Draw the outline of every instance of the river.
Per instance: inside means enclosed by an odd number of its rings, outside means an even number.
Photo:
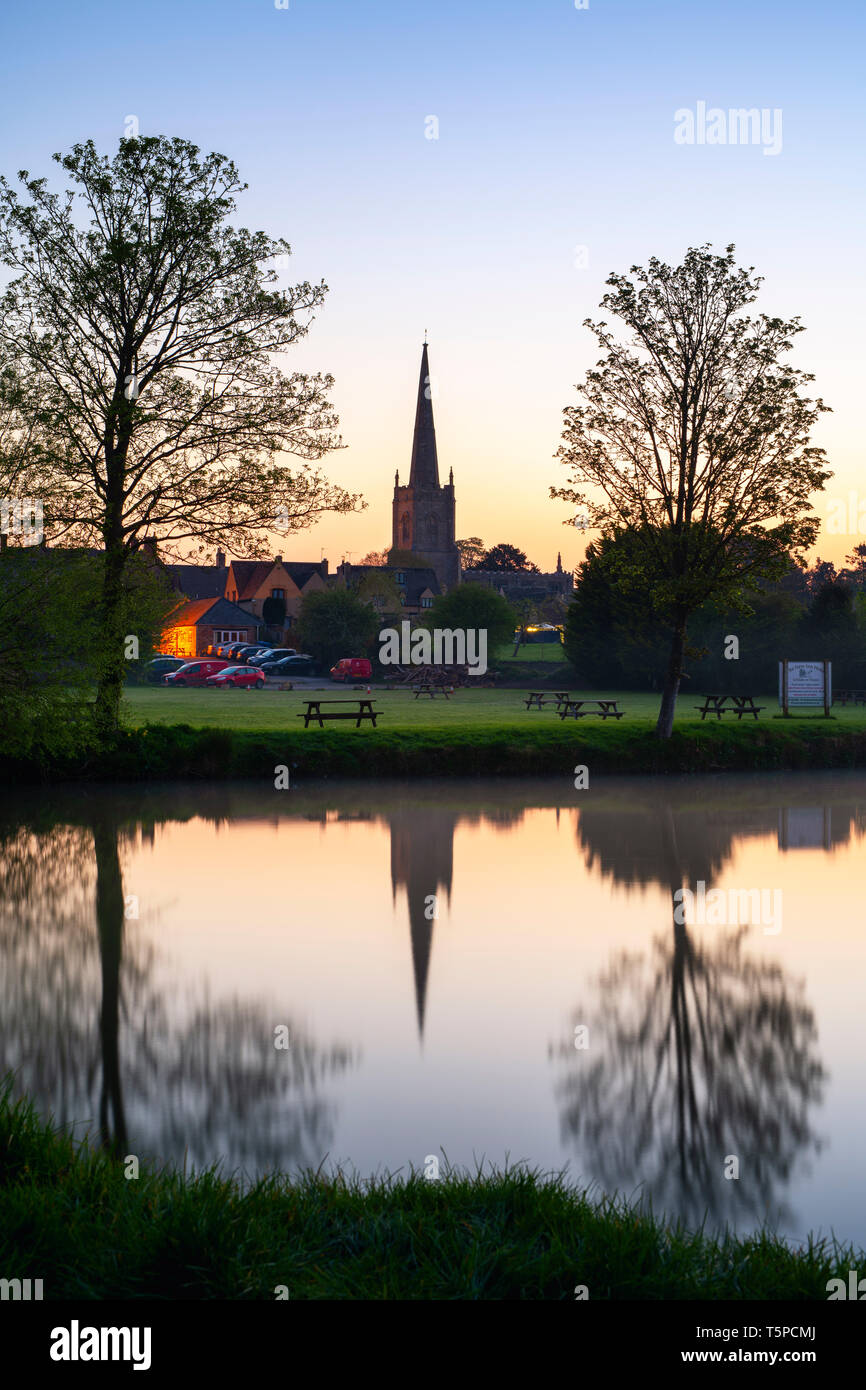
[[[863,899],[866,775],[837,773],[598,780],[577,790],[571,780],[337,783],[284,789],[241,782],[7,792],[0,822],[1,1070],[12,1069],[43,1111],[119,1152],[256,1173],[319,1165],[367,1174],[523,1163],[643,1200],[688,1222],[748,1231],[766,1222],[792,1241],[814,1232],[866,1244],[865,947]]]

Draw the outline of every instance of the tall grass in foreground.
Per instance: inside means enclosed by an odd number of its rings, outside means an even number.
[[[576,1285],[586,1285],[590,1299],[827,1299],[826,1282],[866,1263],[864,1252],[821,1240],[794,1251],[770,1233],[715,1239],[658,1221],[623,1202],[603,1199],[595,1203],[560,1179],[519,1168],[485,1176],[446,1172],[437,1182],[416,1173],[367,1181],[309,1173],[296,1181],[272,1176],[243,1187],[213,1169],[195,1176],[143,1169],[138,1180],[125,1179],[123,1162],[73,1141],[38,1117],[28,1100],[14,1100],[9,1077],[0,1093],[0,1275],[5,1278],[42,1278],[45,1298],[274,1299],[276,1286],[285,1285],[292,1299],[574,1299]]]

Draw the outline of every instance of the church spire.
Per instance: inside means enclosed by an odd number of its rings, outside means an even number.
[[[439,487],[438,463],[431,392],[426,333],[423,345],[412,452],[409,484],[414,487]]]

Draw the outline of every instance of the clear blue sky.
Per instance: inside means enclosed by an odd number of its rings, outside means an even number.
[[[817,510],[862,484],[863,43],[865,6],[850,0],[824,8],[800,0],[704,5],[695,0],[592,0],[585,11],[564,0],[292,0],[285,11],[269,0],[157,0],[144,6],[83,0],[74,6],[5,6],[0,25],[4,79],[0,102],[0,169],[53,175],[49,155],[89,136],[110,152],[134,115],[142,132],[181,135],[233,157],[249,187],[238,220],[287,238],[294,250],[291,278],[326,279],[331,295],[310,337],[286,364],[332,371],[346,449],[328,466],[335,479],[368,496],[367,513],[324,522],[288,546],[292,558],[339,558],[390,542],[390,493],[395,468],[407,471],[421,336],[429,328],[441,466],[456,473],[459,534],[518,542],[546,569],[561,546],[566,564],[577,563],[584,545],[546,491],[564,472],[554,461],[564,406],[595,351],[581,320],[595,313],[606,275],[656,255],[675,261],[690,244],[736,242],[739,259],[767,277],[759,307],[806,320],[796,359],[819,376],[815,387],[835,409],[820,428],[837,474]],[[765,156],[760,146],[677,145],[673,113],[701,102],[711,106],[782,109],[780,154]],[[844,536],[818,547],[841,558],[850,541]],[[439,139],[424,138],[428,116],[438,117]]]

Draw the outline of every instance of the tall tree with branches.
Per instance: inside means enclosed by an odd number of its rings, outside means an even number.
[[[283,372],[275,358],[304,337],[328,287],[306,282],[278,290],[275,258],[290,255],[289,243],[229,224],[244,187],[231,160],[175,137],[123,138],[113,159],[99,155],[91,140],[55,157],[71,185],[62,195],[49,190],[46,180],[21,172],[22,197],[0,179],[0,259],[18,273],[3,295],[0,347],[39,388],[41,438],[52,463],[45,484],[45,522],[74,545],[102,544],[105,554],[101,607],[102,656],[96,703],[97,724],[107,734],[117,727],[124,669],[125,584],[130,558],[145,540],[155,539],[170,555],[223,544],[242,557],[264,554],[268,531],[290,532],[308,526],[324,511],[353,511],[362,500],[331,484],[312,464],[338,445],[336,417],[327,399],[332,377]]]
[[[610,275],[601,307],[626,325],[626,341],[618,341],[606,321],[586,320],[604,354],[577,389],[585,404],[565,408],[564,440],[556,455],[570,471],[569,487],[551,489],[551,496],[581,507],[595,528],[630,535],[633,543],[622,551],[633,559],[619,573],[623,588],[640,586],[653,613],[664,618],[672,633],[656,732],[669,738],[686,657],[688,618],[709,598],[723,599],[747,612],[747,594],[761,578],[779,577],[788,565],[790,554],[814,543],[820,521],[810,514],[810,494],[832,476],[824,467],[824,451],[808,442],[818,415],[829,407],[802,394],[802,387],[815,378],[784,360],[803,324],[798,320],[743,313],[756,298],[763,279],[735,265],[733,245],[719,256],[707,245],[689,250],[680,266],[672,267],[653,257],[647,267],[632,266],[630,276]]]

